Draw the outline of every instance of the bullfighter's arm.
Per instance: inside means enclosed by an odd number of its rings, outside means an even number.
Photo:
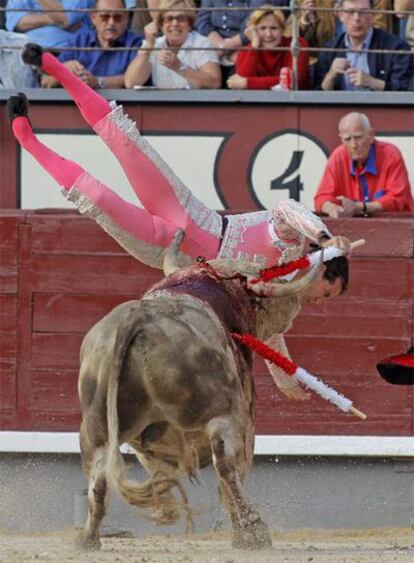
[[[294,377],[287,374],[281,369],[265,359],[266,365],[273,379],[278,387],[286,397],[301,400],[308,400],[311,395],[302,388]],[[266,341],[267,345],[276,350],[286,357],[290,358],[289,352],[285,342],[283,334],[276,334]]]
[[[343,249],[345,254],[349,254],[351,249],[348,238],[338,236],[333,238],[326,225],[320,218],[304,205],[292,199],[280,201],[273,211],[273,229],[276,237],[285,244],[294,247],[304,245],[306,239],[319,244],[321,247],[334,246]]]
[[[307,238],[314,242],[318,242],[323,235],[331,236],[326,226],[320,218],[304,205],[292,199],[288,199],[279,202],[273,212],[273,222],[274,230],[281,240],[287,241],[298,237]]]

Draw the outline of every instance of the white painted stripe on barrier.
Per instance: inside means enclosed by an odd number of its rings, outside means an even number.
[[[313,436],[294,435],[290,436],[260,435],[256,436],[255,455],[274,455],[301,456],[306,455],[319,456],[402,457],[407,458],[414,457],[414,437],[386,436]],[[77,432],[33,432],[1,431],[0,436],[0,452],[21,453],[79,453],[79,436]],[[122,448],[122,452],[132,452],[125,444]]]

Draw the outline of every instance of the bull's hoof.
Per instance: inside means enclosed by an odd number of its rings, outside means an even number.
[[[20,93],[12,95],[7,102],[7,111],[8,119],[11,126],[15,118],[20,116],[27,117],[29,109],[29,103],[27,98],[25,94],[20,92]]]
[[[22,59],[24,63],[30,65],[35,66],[40,68],[42,64],[42,54],[44,50],[40,45],[33,43],[27,43],[24,47],[22,51]]]
[[[268,527],[259,517],[258,519],[244,528],[237,530],[237,532],[233,534],[232,541],[232,546],[234,549],[253,550],[257,550],[266,549],[272,547],[272,541]]]
[[[100,538],[95,536],[93,538],[83,531],[82,531],[79,536],[77,540],[77,548],[87,551],[98,551],[101,547],[101,543]]]

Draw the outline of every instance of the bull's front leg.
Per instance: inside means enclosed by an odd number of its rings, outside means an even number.
[[[237,469],[237,448],[235,448],[235,440],[229,435],[228,427],[224,431],[216,430],[211,437],[211,444],[214,466],[220,480],[220,496],[230,515],[232,526],[232,544],[234,548],[243,549],[262,549],[272,546],[271,537],[267,526],[258,513],[245,499]]]

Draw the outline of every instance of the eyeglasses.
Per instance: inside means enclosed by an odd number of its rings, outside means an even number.
[[[125,13],[98,13],[97,15],[99,19],[103,22],[108,22],[111,18],[115,23],[119,23],[123,21],[125,17]]]
[[[188,16],[184,14],[179,14],[177,15],[165,15],[163,18],[163,23],[171,23],[175,20],[178,24],[184,23],[188,21]]]

